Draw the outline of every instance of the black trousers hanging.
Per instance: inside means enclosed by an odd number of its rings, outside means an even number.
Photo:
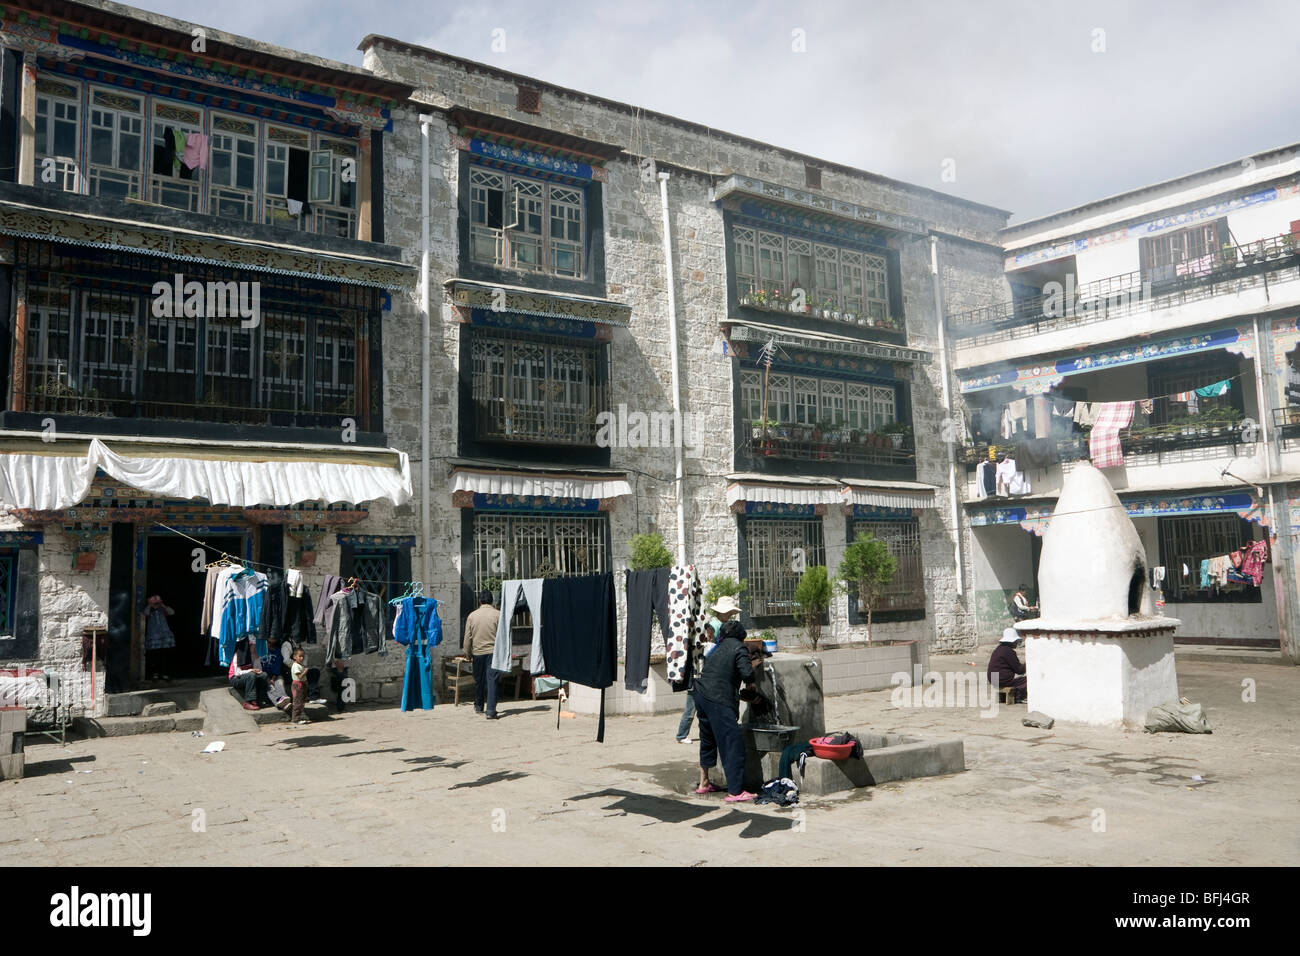
[[[541,640],[546,669],[551,676],[601,690],[601,706],[597,742],[603,742],[605,729],[604,690],[614,683],[617,665],[615,606],[612,573],[566,578],[548,578],[543,583]]]
[[[627,610],[625,684],[627,690],[641,693],[648,678],[649,662],[652,639],[652,615],[657,618],[665,645],[670,637],[669,597],[668,592],[669,567],[649,570],[626,572],[626,590]]]

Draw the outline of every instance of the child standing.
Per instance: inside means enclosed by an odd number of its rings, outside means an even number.
[[[308,724],[309,722],[305,717],[304,711],[307,694],[307,670],[304,663],[305,657],[304,649],[300,646],[293,651],[291,669],[292,689],[292,721],[298,724]]]

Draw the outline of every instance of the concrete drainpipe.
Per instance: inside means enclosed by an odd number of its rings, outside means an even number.
[[[430,393],[431,363],[430,274],[430,190],[429,186],[430,164],[429,154],[431,114],[421,114],[419,118],[421,134],[421,249],[420,272],[420,310],[422,321],[421,455],[421,544],[420,579],[430,586],[431,515],[430,488],[430,457],[431,397]]]
[[[677,319],[668,196],[668,181],[671,173],[664,171],[659,173],[660,196],[662,209],[664,258],[665,262],[672,378],[673,421],[677,432],[674,443],[675,459],[675,484],[677,531],[677,564],[686,565],[686,537],[685,533],[683,427],[681,400]]]
[[[964,597],[964,575],[960,505],[956,477],[955,443],[957,435],[952,402],[947,354],[947,339],[945,331],[938,260],[938,237],[930,235],[930,243],[933,292],[936,310],[938,344],[942,381],[943,402],[948,421],[942,435],[947,446],[949,491],[952,523],[954,532],[954,554],[957,596]]]

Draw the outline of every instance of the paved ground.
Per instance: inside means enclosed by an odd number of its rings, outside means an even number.
[[[167,734],[29,746],[26,780],[0,783],[0,864],[479,864],[725,864],[784,863],[1205,865],[1300,864],[1300,668],[1194,660],[1178,665],[1182,694],[1208,705],[1213,736],[1127,734],[1060,727],[1050,732],[1021,726],[1025,707],[1004,707],[991,719],[974,709],[894,709],[886,691],[827,699],[831,727],[963,737],[968,771],[805,802],[798,813],[769,807],[723,808],[719,799],[691,795],[695,752],[672,741],[677,716],[610,718],[605,745],[595,744],[595,718],[555,721],[554,703],[506,703],[498,723],[473,716],[470,706],[439,706],[432,714],[362,709],[303,728],[277,725],[227,738],[225,753],[199,755],[209,738]],[[971,657],[934,659],[935,669],[971,670]],[[1257,703],[1242,702],[1244,678],[1254,679]]]

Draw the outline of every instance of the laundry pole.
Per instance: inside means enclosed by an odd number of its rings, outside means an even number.
[[[430,128],[433,118],[431,114],[421,114],[419,118],[421,137],[421,221],[420,308],[422,331],[421,445],[421,542],[420,581],[431,582],[431,531],[430,472],[431,382],[430,253],[430,191],[429,184],[430,168],[429,145]]]

